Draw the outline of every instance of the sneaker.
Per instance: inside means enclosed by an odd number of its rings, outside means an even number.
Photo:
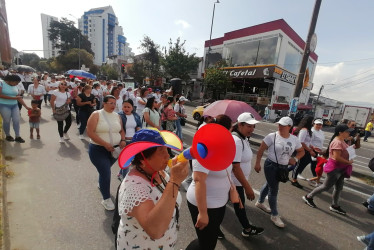
[[[79,135],[79,139],[82,140],[84,140],[85,139],[83,135]]]
[[[20,137],[17,137],[13,140],[20,143],[25,143],[25,140]]]
[[[303,189],[303,186],[302,185],[298,183],[298,181],[293,182],[292,180],[291,183],[291,184],[296,187],[300,189]]]
[[[65,141],[63,137],[60,137],[59,142],[60,143],[65,143]]]
[[[243,237],[247,237],[257,235],[261,235],[264,231],[264,229],[262,228],[251,225],[250,230],[248,231],[245,229],[242,230],[242,235]]]
[[[225,236],[222,231],[220,227],[219,229],[217,238],[220,239],[224,239],[225,237]]]
[[[81,124],[79,122],[77,125],[78,130],[80,128]]]
[[[369,204],[367,201],[363,201],[365,202],[362,202],[362,205],[366,207],[367,209]]]
[[[257,201],[255,204],[256,207],[262,210],[267,213],[270,213],[271,211],[271,209],[266,205]]]
[[[64,133],[63,136],[65,140],[70,140],[70,138],[68,134],[66,133]]]
[[[5,139],[8,141],[13,142],[14,140],[14,138],[13,137],[9,135],[8,137],[7,135]]]
[[[306,204],[313,208],[316,208],[316,206],[313,201],[313,198],[308,198],[307,195],[303,196],[302,198],[305,202]]]
[[[362,235],[364,236],[357,236],[357,240],[366,245],[367,247],[369,245],[369,241],[367,239],[366,241],[366,236]]]
[[[111,211],[115,209],[115,206],[111,199],[112,198],[109,198],[105,200],[102,200],[101,204],[103,205],[105,209]]]
[[[329,209],[331,209],[329,210],[339,214],[346,215],[346,211],[345,211],[339,206],[337,206],[331,205]]]
[[[284,228],[285,226],[279,215],[275,216],[271,216],[271,220],[276,226],[280,228]]]

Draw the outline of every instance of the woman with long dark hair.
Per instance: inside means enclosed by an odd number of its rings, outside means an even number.
[[[311,157],[315,157],[316,155],[311,145],[312,134],[313,120],[314,118],[311,116],[307,116],[302,119],[299,124],[298,127],[299,132],[298,137],[305,151],[305,153],[296,166],[293,170],[292,175],[291,184],[296,187],[302,189],[303,187],[297,180],[297,176],[302,173],[306,166],[311,163]]]
[[[113,86],[111,90],[110,95],[114,96],[116,99],[116,107],[114,111],[118,113],[119,112],[122,110],[122,106],[123,100],[121,96],[120,95],[120,90],[117,86]]]
[[[352,172],[352,166],[353,160],[349,158],[349,154],[347,150],[349,146],[345,141],[350,135],[353,129],[344,124],[340,124],[335,128],[335,132],[331,140],[327,149],[329,156],[328,162],[324,165],[324,172],[327,173],[327,177],[322,185],[316,188],[312,192],[302,197],[306,204],[314,208],[316,207],[313,200],[313,197],[325,191],[328,191],[334,185],[334,190],[332,196],[332,203],[329,209],[334,212],[340,214],[345,215],[346,213],[339,205],[340,194],[343,188],[344,184],[344,178],[349,178]]]
[[[153,127],[158,129],[161,130],[161,122],[160,115],[157,108],[158,104],[155,99],[155,97],[152,97],[147,100],[147,103],[144,110],[143,111],[143,127]]]
[[[92,92],[92,87],[88,84],[83,87],[82,92],[82,93],[77,96],[76,100],[77,104],[80,108],[79,109],[79,113],[77,114],[79,117],[80,122],[79,133],[79,139],[83,140],[84,138],[84,132],[86,129],[88,119],[93,111],[94,111],[94,107],[96,106],[96,100],[94,96],[91,92]]]

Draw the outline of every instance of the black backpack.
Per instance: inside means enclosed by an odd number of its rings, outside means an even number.
[[[369,161],[368,166],[371,170],[372,171],[374,172],[374,158],[373,158]]]

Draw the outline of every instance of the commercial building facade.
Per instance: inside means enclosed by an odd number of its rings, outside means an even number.
[[[9,33],[8,26],[7,14],[6,9],[5,0],[0,0],[0,64],[5,64],[10,65],[11,63],[11,49]]]
[[[243,100],[256,107],[260,110],[264,109],[267,105],[271,105],[271,117],[275,117],[274,110],[288,110],[290,101],[292,100],[298,73],[301,64],[305,43],[300,37],[282,18],[274,21],[246,28],[225,33],[223,37],[205,41],[205,47],[204,66],[211,66],[223,59],[231,67],[223,68],[224,72],[232,79],[233,92],[227,94],[226,98]],[[313,108],[308,104],[309,95],[312,88],[313,78],[318,57],[315,53],[311,53],[308,61],[309,81],[301,93],[299,100],[299,109],[309,109]]]
[[[96,8],[86,11],[82,17],[78,20],[78,25],[83,35],[87,36],[89,41],[91,42],[91,48],[95,55],[94,60],[94,64],[99,65],[106,63],[108,58],[116,58],[121,60],[125,60],[132,55],[131,49],[124,36],[122,27],[119,25],[118,20],[111,6],[105,6],[107,7]]]
[[[50,25],[52,21],[58,21],[58,18],[53,16],[47,15],[42,13],[41,16],[42,27],[43,45],[44,58],[48,59],[54,57],[58,56],[58,50],[54,48],[54,42],[49,39],[49,34],[48,30],[50,29]]]

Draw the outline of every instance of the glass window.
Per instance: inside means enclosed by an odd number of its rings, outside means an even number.
[[[278,40],[278,37],[273,37],[275,38],[265,39],[260,41],[259,51],[257,60],[256,65],[273,64],[277,63],[276,62],[276,52]]]
[[[302,54],[293,46],[289,43],[288,43],[286,51],[286,54],[284,63],[283,67],[289,71],[293,73],[298,73],[300,66],[302,58]]]
[[[212,50],[211,50],[209,54],[207,52],[206,57],[208,61],[208,67],[214,66],[215,64],[223,59],[222,54],[222,49],[214,49]]]

